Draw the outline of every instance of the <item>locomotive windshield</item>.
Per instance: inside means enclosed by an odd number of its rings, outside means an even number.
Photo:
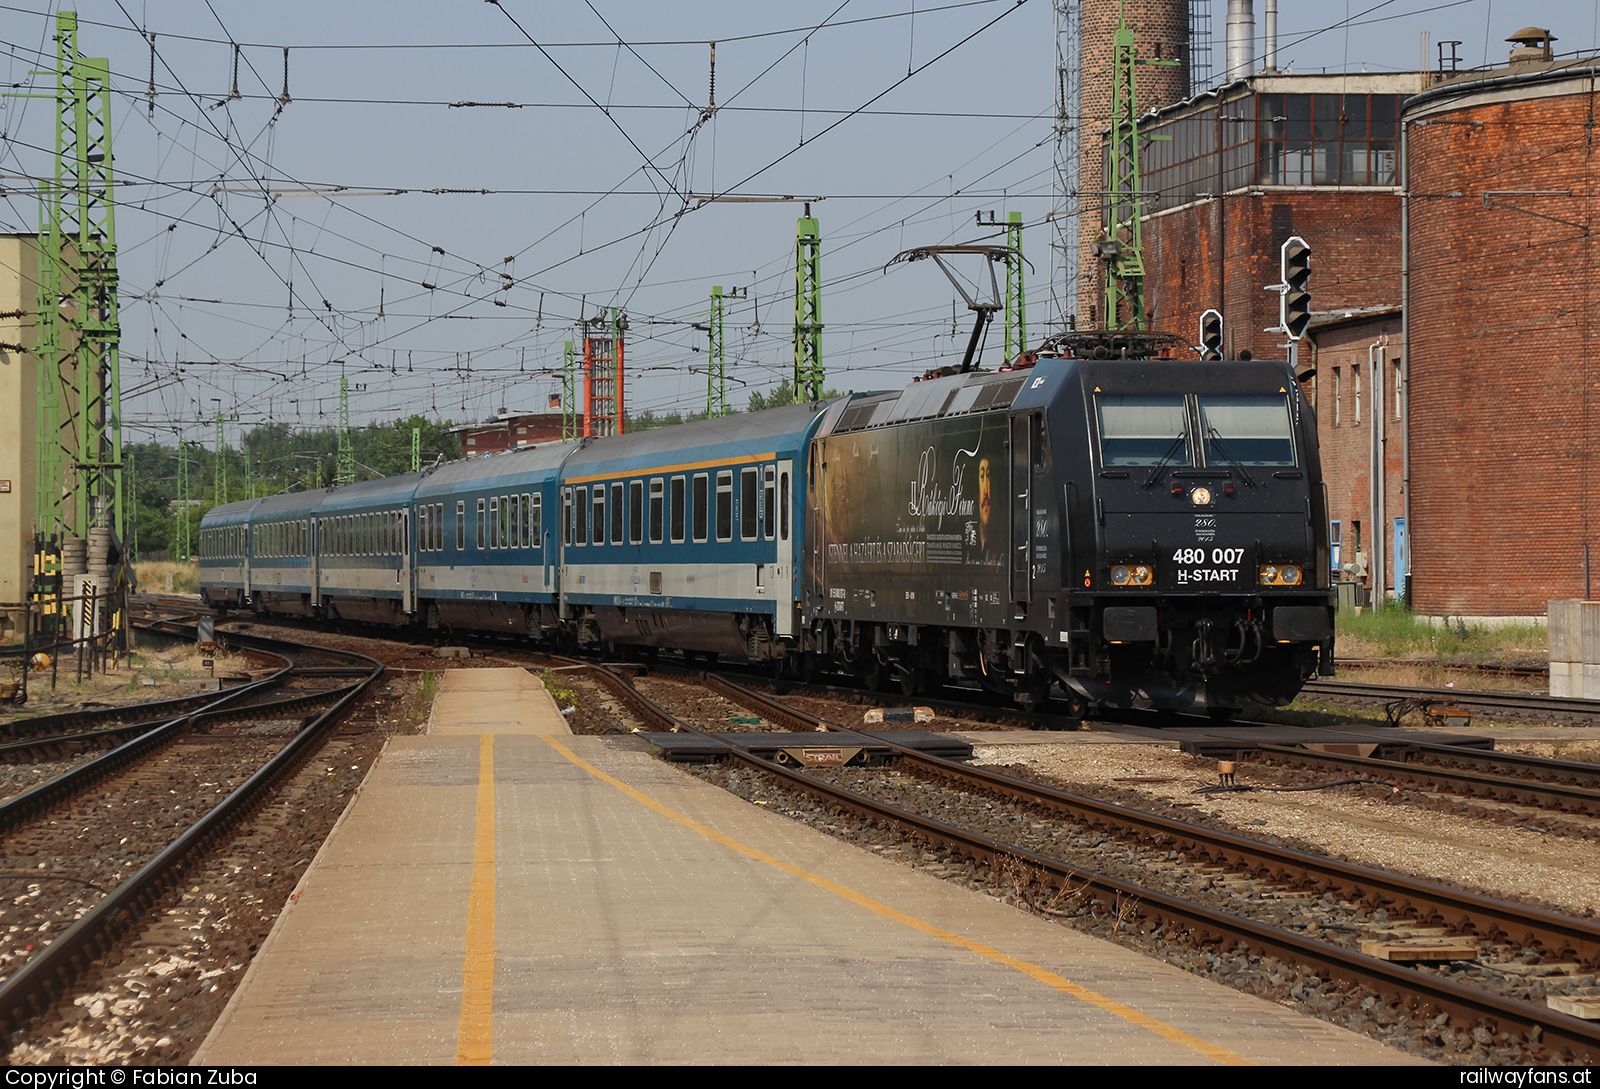
[[[1103,467],[1157,465],[1190,466],[1194,464],[1188,436],[1186,405],[1184,395],[1131,395],[1103,394],[1097,397]]]
[[[1201,395],[1197,398],[1204,453],[1207,465],[1294,466],[1295,450],[1287,399],[1280,395]]]

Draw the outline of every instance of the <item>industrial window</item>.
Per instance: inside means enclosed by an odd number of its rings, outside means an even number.
[[[757,502],[758,470],[754,468],[741,469],[740,510],[740,527],[741,539],[748,541],[756,539],[758,528],[758,511]]]
[[[465,551],[466,532],[465,505],[464,501],[457,501],[456,506],[455,524],[456,534],[456,551]]]
[[[1354,424],[1359,425],[1361,421],[1361,403],[1362,393],[1361,372],[1359,364],[1353,364],[1351,368],[1352,373],[1353,417]]]
[[[592,507],[593,541],[595,545],[605,544],[607,523],[605,517],[606,486],[598,485],[593,488]]]
[[[733,477],[731,472],[725,471],[717,474],[717,492],[716,515],[717,537],[718,541],[728,541],[732,540]]]
[[[610,486],[611,521],[610,544],[619,545],[624,544],[623,531],[624,508],[623,503],[623,485],[619,482]]]
[[[628,488],[629,507],[628,512],[628,524],[629,540],[636,545],[643,542],[643,481],[629,481]]]
[[[649,517],[649,538],[652,543],[660,544],[663,539],[663,481],[659,478],[650,480]]]
[[[680,475],[671,479],[669,495],[670,517],[670,538],[673,543],[683,543],[685,535],[685,478]]]
[[[763,503],[764,520],[763,537],[767,540],[773,540],[775,533],[775,518],[776,514],[775,489],[775,469],[770,466],[764,469],[764,482]]]
[[[1394,418],[1398,420],[1402,419],[1403,411],[1403,398],[1402,394],[1403,374],[1400,360],[1396,360],[1394,367],[1393,385],[1395,398],[1394,403]]]
[[[1341,368],[1336,367],[1332,369],[1334,393],[1333,424],[1336,427],[1341,425],[1342,409],[1342,381]]]
[[[499,544],[498,537],[498,528],[500,521],[500,500],[496,497],[489,497],[489,508],[488,527],[489,531],[487,544],[490,549],[498,548]],[[480,525],[480,535],[482,530]]]
[[[698,543],[704,543],[708,536],[708,497],[709,479],[706,474],[699,474],[693,477],[692,494],[692,539]]]

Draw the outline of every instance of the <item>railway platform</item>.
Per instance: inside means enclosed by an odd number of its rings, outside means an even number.
[[[194,1062],[202,1064],[864,1063],[1361,1064],[1414,1062],[1399,1051],[1013,909],[997,901],[883,859],[754,806],[656,759],[636,737],[572,737],[551,698],[522,670],[474,670],[446,673],[426,737],[395,737],[309,870]]]

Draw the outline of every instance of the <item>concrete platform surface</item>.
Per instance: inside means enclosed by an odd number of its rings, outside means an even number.
[[[196,1059],[196,1064],[866,1063],[1295,1064],[1412,1062],[1401,1052],[1032,916],[773,815],[654,758],[633,738],[565,737],[508,732],[394,738],[312,866]]]
[[[428,727],[429,734],[469,735],[518,733],[571,735],[571,730],[541,680],[523,668],[486,668],[442,671]]]

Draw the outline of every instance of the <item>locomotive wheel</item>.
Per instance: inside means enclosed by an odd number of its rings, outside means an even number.
[[[863,683],[867,690],[875,693],[883,691],[886,686],[888,670],[884,663],[874,657],[864,666],[861,674]]]
[[[924,687],[918,672],[914,669],[909,671],[899,673],[898,680],[901,693],[907,697],[913,696]]]

